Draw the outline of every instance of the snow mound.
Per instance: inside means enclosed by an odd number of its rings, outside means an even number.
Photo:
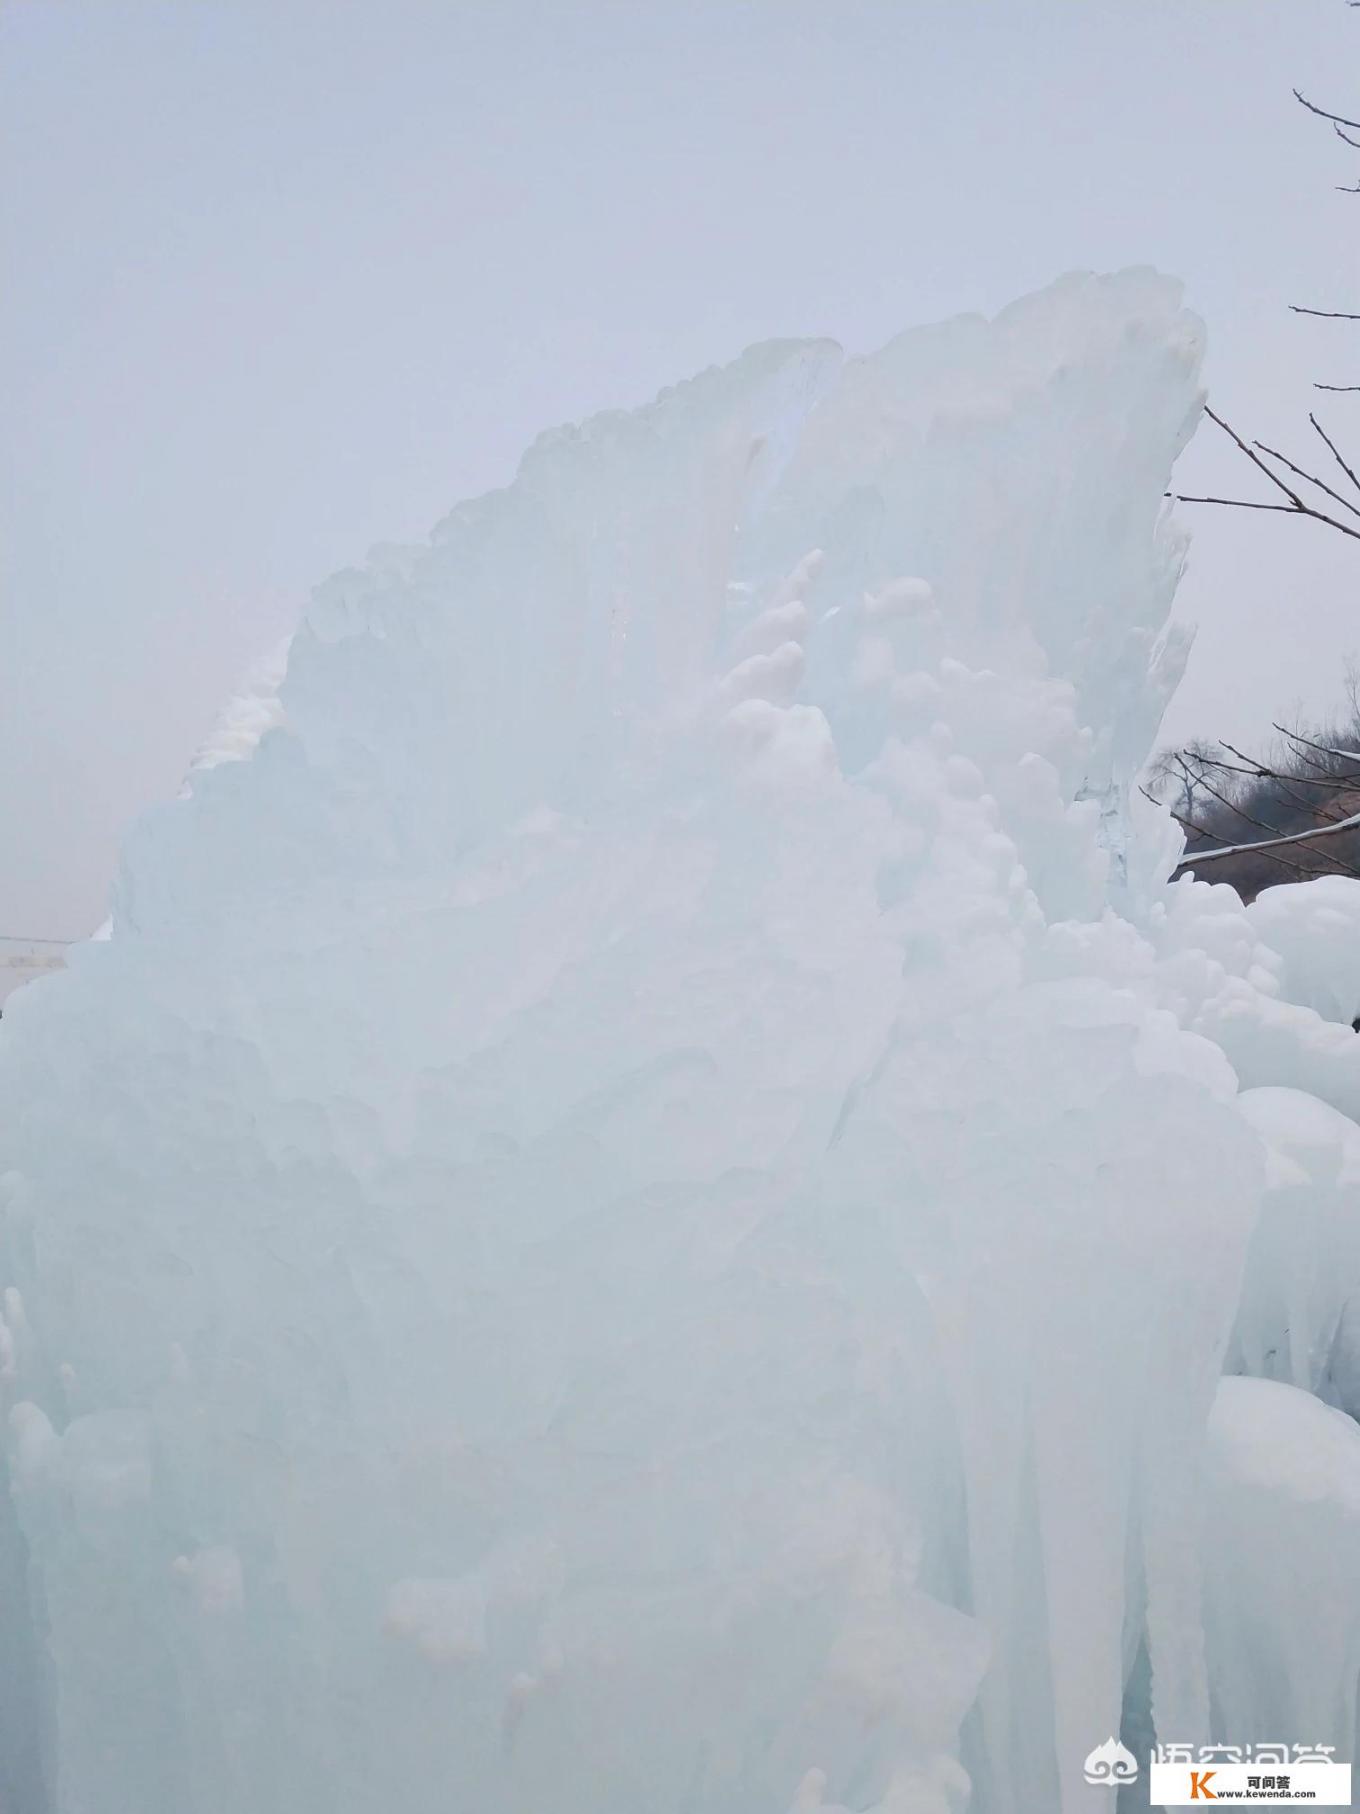
[[[286,662],[189,788],[129,839],[113,930],[5,1016],[0,1073],[12,1111],[0,1154],[0,1388],[8,1414],[12,1514],[0,1521],[1,1681],[36,1683],[44,1756],[0,1787],[17,1813],[286,1814],[597,1814],[1019,1814],[1090,1807],[1082,1760],[1110,1735],[1195,1742],[1225,1710],[1254,1718],[1277,1626],[1224,1638],[1223,1593],[1250,1590],[1258,1530],[1316,1514],[1253,1484],[1261,1518],[1206,1566],[1196,1542],[1214,1464],[1206,1437],[1225,1360],[1350,1403],[1351,1151],[1360,1041],[1321,1012],[1290,909],[1245,910],[1220,887],[1166,880],[1180,851],[1174,825],[1133,788],[1186,653],[1166,623],[1184,549],[1162,501],[1171,462],[1197,421],[1200,332],[1169,280],[1072,277],[1000,315],[915,331],[858,360],[823,342],[773,343],[626,413],[542,437],[507,490],[458,507],[423,548],[389,549],[319,589]],[[1360,1631],[1360,1595],[1347,1564],[1331,1612],[1338,1634]],[[1282,1211],[1302,1205],[1309,1233],[1295,1257]],[[1351,1749],[1350,1726],[1303,1735]]]

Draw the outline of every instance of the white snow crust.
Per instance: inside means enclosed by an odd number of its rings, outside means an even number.
[[[1166,278],[1069,278],[1001,314],[909,332],[866,359],[819,341],[767,344],[625,413],[542,436],[509,489],[458,507],[423,547],[385,550],[319,588],[286,660],[231,717],[182,799],[150,815],[128,841],[109,937],[12,1002],[0,1031],[0,1377],[10,1491],[0,1495],[0,1805],[19,1814],[1069,1814],[1114,1805],[1081,1771],[1097,1744],[1298,1739],[1353,1756],[1360,1647],[1360,1140],[1360,884],[1332,877],[1242,906],[1227,887],[1169,881],[1179,834],[1135,788],[1188,647],[1167,622],[1185,545],[1163,502],[1171,463],[1198,420],[1201,331]]]

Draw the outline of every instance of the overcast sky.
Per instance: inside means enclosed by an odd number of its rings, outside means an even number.
[[[120,829],[143,805],[175,792],[188,758],[245,667],[293,622],[312,584],[382,540],[420,538],[456,499],[504,482],[540,427],[647,398],[663,385],[771,335],[826,334],[866,351],[903,326],[964,310],[992,311],[1064,270],[1152,263],[1181,275],[1210,328],[1210,383],[1219,406],[1255,434],[1303,446],[1311,378],[1360,382],[1360,327],[1291,317],[1289,302],[1355,308],[1360,198],[1337,193],[1360,163],[1290,99],[1294,82],[1333,107],[1360,106],[1360,14],[1326,0],[352,0],[0,0],[0,340],[4,405],[0,930],[80,936],[100,920]],[[1346,655],[1360,652],[1360,544],[1273,515],[1201,511],[1181,611],[1202,626],[1189,680],[1167,729],[1253,738],[1280,713],[1324,710],[1339,698]],[[1184,477],[1241,487],[1248,476],[1205,447]],[[1325,399],[1326,417],[1360,452],[1360,396]]]

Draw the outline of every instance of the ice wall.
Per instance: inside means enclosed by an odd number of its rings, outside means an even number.
[[[911,332],[864,360],[820,342],[770,344],[627,413],[542,437],[507,490],[458,507],[423,548],[385,550],[317,591],[252,757],[204,768],[129,840],[111,937],[14,1002],[4,1024],[0,1363],[14,1517],[0,1517],[0,1681],[26,1682],[28,1749],[7,1789],[16,1814],[810,1814],[810,1810],[1014,1814],[1110,1807],[1081,1762],[1109,1734],[1190,1742],[1259,1711],[1251,1652],[1222,1609],[1273,1513],[1215,1396],[1225,1366],[1321,1407],[1360,1400],[1345,1311],[1355,1270],[1357,1043],[1287,933],[1202,882],[1168,886],[1175,827],[1131,789],[1185,655],[1166,625],[1182,549],[1162,492],[1198,411],[1199,332],[1166,279],[1072,277],[1000,315]],[[1344,1724],[1360,1596],[1349,1571],[1334,1609],[1340,1661],[1298,1703]],[[1274,1265],[1298,1203],[1309,1218],[1287,1277]],[[1304,1302],[1286,1354],[1267,1336]],[[1274,1594],[1272,1643],[1300,1613]]]

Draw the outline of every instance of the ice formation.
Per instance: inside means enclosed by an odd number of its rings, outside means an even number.
[[[196,753],[190,767],[190,774],[228,762],[249,759],[267,731],[282,723],[282,706],[279,694],[286,670],[291,636],[283,639],[251,668],[238,692],[228,701],[206,741]],[[186,781],[186,790],[191,790],[191,783]]]
[[[321,587],[251,725],[129,840],[109,937],[12,1002],[4,1017],[0,1357],[10,1493],[0,1495],[0,1806],[16,1814],[1043,1814],[1114,1808],[1082,1763],[1102,1743],[1299,1740],[1353,1753],[1360,1638],[1360,1136],[1360,885],[1332,878],[1243,907],[1227,889],[1169,877],[1178,835],[1134,787],[1186,651],[1166,625],[1183,548],[1162,493],[1199,410],[1200,331],[1164,278],[1071,278],[1001,314],[907,333],[867,359],[820,342],[768,344],[631,412],[543,437],[507,490],[458,507],[423,548],[389,550]]]

